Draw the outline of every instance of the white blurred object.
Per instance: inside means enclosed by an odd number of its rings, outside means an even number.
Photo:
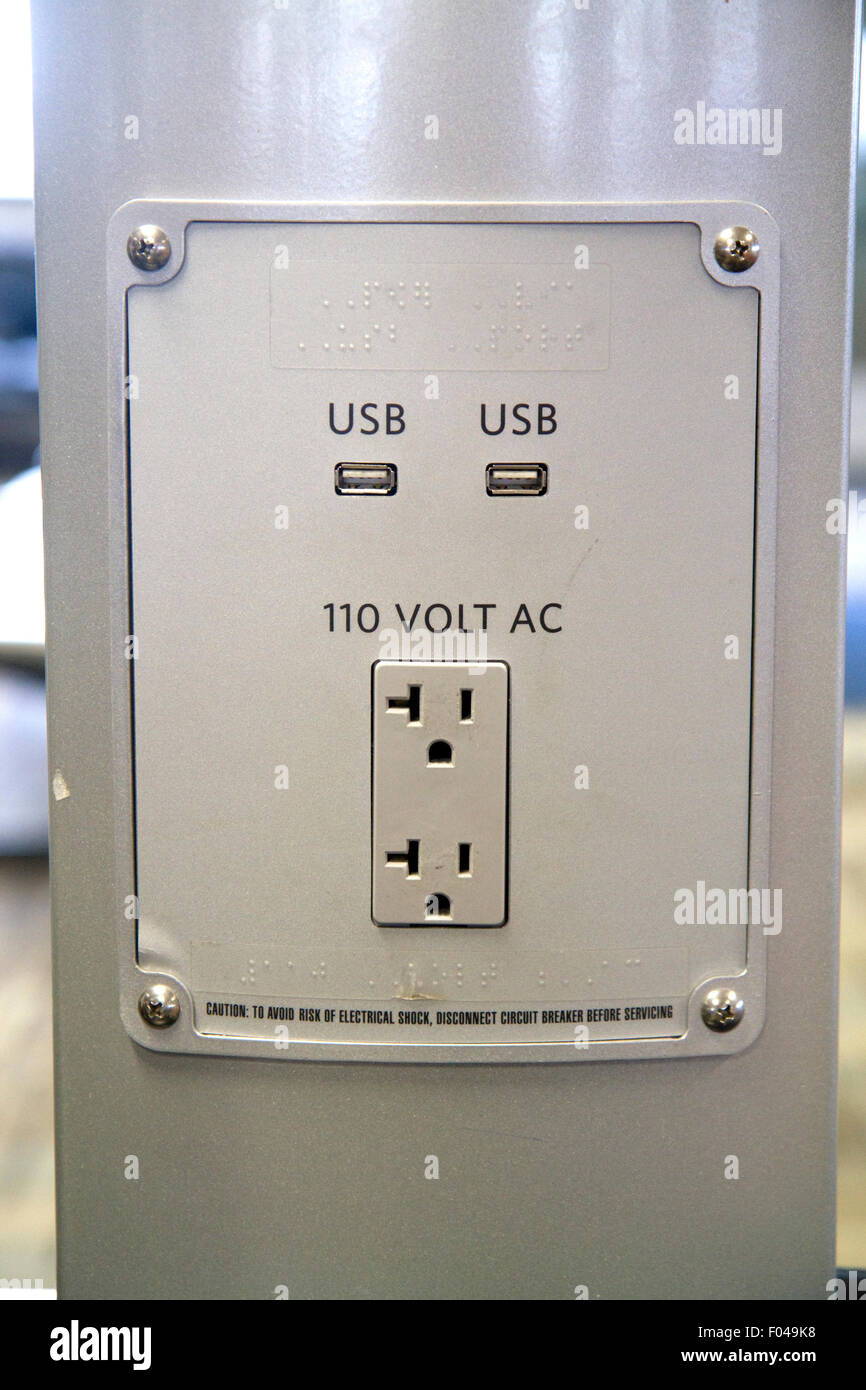
[[[0,489],[0,654],[39,655],[44,647],[45,636],[41,473],[37,465],[13,478]]]
[[[6,136],[0,143],[0,197],[28,199],[33,197],[33,157],[30,7],[27,0],[4,0],[0,10],[0,127]]]
[[[47,847],[48,806],[44,680],[37,672],[0,664],[0,855],[44,853]],[[41,474],[37,465],[16,476],[0,489],[0,661],[40,666],[45,644]]]
[[[57,1288],[2,1288],[0,1292],[0,1300],[19,1300],[23,1299],[34,1300],[57,1300]]]
[[[45,688],[41,675],[11,667],[0,666],[0,855],[26,855],[46,853],[48,840],[48,790],[46,736]]]

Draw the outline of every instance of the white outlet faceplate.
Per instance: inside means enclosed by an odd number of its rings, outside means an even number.
[[[743,894],[766,888],[766,787],[771,626],[774,225],[759,209],[496,210],[335,212],[211,209],[149,204],[116,215],[112,238],[137,220],[166,226],[176,259],[154,277],[114,262],[128,290],[128,440],[132,610],[137,957],[124,944],[124,1019],[137,1040],[155,1048],[295,1057],[502,1060],[715,1054],[747,1046],[762,1024],[764,936],[774,919],[746,928]],[[741,278],[717,270],[711,255],[716,229],[746,219],[760,231],[763,261]],[[711,985],[734,986],[747,1003],[742,1024],[727,1034],[703,1026],[699,1006]],[[173,1028],[147,1028],[135,1004],[148,979],[172,984],[182,1013]]]
[[[372,872],[374,921],[383,926],[502,926],[506,918],[508,755],[508,669],[503,663],[442,663],[377,662],[373,669],[373,804]]]

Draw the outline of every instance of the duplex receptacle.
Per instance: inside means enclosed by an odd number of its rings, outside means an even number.
[[[506,663],[408,662],[381,661],[373,666],[372,917],[379,926],[501,926],[506,920],[509,682]]]

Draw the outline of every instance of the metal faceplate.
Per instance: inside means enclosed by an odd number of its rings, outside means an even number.
[[[122,1012],[130,1033],[148,1047],[213,1053],[396,1060],[574,1060],[735,1052],[755,1039],[763,1020],[765,938],[782,925],[767,871],[778,253],[775,224],[760,208],[737,206],[280,208],[146,203],[121,208],[109,231],[119,395],[126,398],[127,516],[116,518],[116,546],[130,545],[129,659],[115,682],[119,729],[128,731],[135,820],[135,882],[117,885],[128,908],[121,929]],[[502,926],[380,926],[372,913],[371,672],[382,661],[413,665],[446,660],[509,671],[506,917]],[[544,496],[491,496],[484,484],[489,464],[544,463]],[[391,464],[398,486],[386,496],[339,495],[334,468],[344,463]],[[173,252],[164,269],[137,272],[126,259],[126,235],[143,222],[164,228]],[[719,230],[737,223],[755,231],[762,254],[743,274],[720,269],[712,250]],[[180,1004],[177,1022],[155,1029],[139,1013],[143,990],[167,984]],[[700,1011],[712,989],[732,990],[745,1011],[733,1029],[706,1027]],[[124,288],[128,358],[121,379]]]

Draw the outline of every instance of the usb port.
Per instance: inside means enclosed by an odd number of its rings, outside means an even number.
[[[345,462],[337,465],[335,469],[335,491],[339,494],[372,494],[391,495],[397,491],[397,467],[391,464],[349,463]]]
[[[486,488],[488,495],[494,496],[505,495],[523,495],[540,496],[546,494],[548,472],[547,465],[542,463],[511,464],[503,463],[491,463],[486,467]]]

